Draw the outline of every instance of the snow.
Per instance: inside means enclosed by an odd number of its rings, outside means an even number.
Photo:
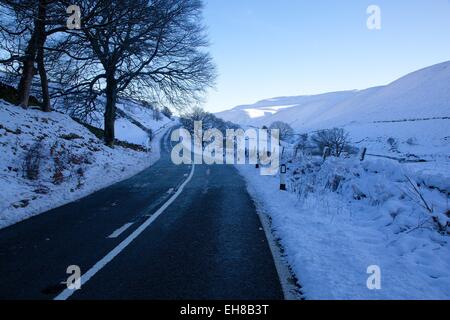
[[[448,235],[439,233],[431,217],[436,216],[444,223],[450,219],[444,213],[449,210],[448,195],[450,189],[446,189],[447,194],[423,186],[419,189],[434,210],[433,215],[421,207],[419,198],[411,191],[406,176],[417,182],[428,179],[391,160],[369,160],[361,163],[356,159],[329,159],[323,165],[318,158],[289,163],[288,180],[289,192],[279,191],[279,177],[259,176],[258,170],[248,166],[237,166],[240,172],[247,182],[249,191],[260,210],[271,217],[273,231],[285,250],[287,260],[299,280],[305,299],[450,299],[450,247]],[[366,283],[368,277],[367,268],[375,264],[381,268],[381,290],[368,290]],[[336,176],[342,177],[339,187],[333,192],[331,185]],[[357,200],[357,194],[365,194],[364,198]]]
[[[275,98],[261,101],[253,105],[239,106],[231,110],[218,113],[217,117],[240,124],[257,126],[268,125],[275,121],[285,121],[298,131],[308,131],[337,126],[344,126],[355,122],[362,123],[372,123],[376,121],[385,121],[442,117],[450,117],[450,93],[447,84],[450,80],[450,60],[412,73],[386,86],[377,87],[359,91],[348,91],[329,93],[319,95]],[[291,107],[271,110],[277,112],[266,112],[264,117],[250,118],[245,110],[268,110],[271,106],[291,105]]]
[[[120,100],[117,107],[121,109],[134,119],[138,121],[146,127],[154,131],[155,132],[159,130],[163,126],[168,124],[172,121],[161,114],[162,118],[160,121],[155,121],[153,118],[153,111],[149,109],[144,107],[140,104],[136,102],[129,100]]]
[[[161,128],[171,124],[172,120],[161,114],[161,119],[157,122],[153,117],[153,110],[138,103],[131,100],[120,99],[117,104],[117,108],[125,112],[130,117],[141,124],[148,129],[152,130],[153,133],[157,133]],[[117,139],[130,142],[142,146],[147,147],[149,142],[149,135],[139,127],[132,123],[129,119],[122,117],[118,113],[115,124],[115,134]],[[90,124],[98,128],[104,129],[103,114],[104,112],[102,108],[105,98],[100,96],[99,101],[98,111],[92,113],[89,125]],[[59,108],[62,110],[65,108]]]
[[[450,92],[447,85],[450,81],[450,61],[448,61],[414,72],[386,86],[372,88],[360,91],[348,91],[328,93],[319,95],[275,98],[261,101],[253,105],[240,106],[217,114],[220,118],[245,126],[267,126],[276,121],[282,121],[291,125],[297,133],[313,133],[318,130],[339,127],[343,128],[350,134],[350,138],[356,147],[368,147],[368,153],[398,157],[414,155],[422,159],[439,162],[438,167],[448,167],[450,135]],[[398,145],[398,150],[393,150],[387,142],[388,138],[394,138]],[[290,105],[290,107],[271,111],[271,106]],[[257,117],[250,117],[247,110],[252,110],[252,115],[260,115]]]
[[[323,160],[307,153],[295,156],[291,145],[285,143],[284,161],[288,166],[288,192],[279,191],[279,177],[261,176],[260,172],[249,166],[238,166],[260,211],[271,218],[273,231],[285,250],[286,258],[299,281],[306,299],[450,299],[450,248],[449,239],[450,213],[449,209],[450,179],[450,94],[447,84],[450,80],[450,62],[445,62],[412,73],[388,85],[359,91],[336,92],[313,96],[282,97],[259,101],[253,105],[240,106],[218,114],[221,118],[246,126],[267,126],[276,121],[288,122],[297,133],[314,134],[317,130],[339,127],[348,131],[352,147],[367,148],[366,160],[362,162],[355,156]],[[368,277],[367,268],[375,265],[381,268],[381,290],[369,290],[366,284]],[[258,110],[264,114],[259,117],[249,117],[249,108],[256,115]],[[288,108],[271,110],[271,106],[292,105]]]
[[[117,107],[124,111],[135,120],[154,132],[157,132],[160,128],[170,124],[172,121],[161,114],[162,118],[159,122],[153,119],[153,110],[144,107],[140,104],[129,100],[121,100]],[[119,118],[116,122],[117,139],[128,141],[143,146],[147,146],[149,139],[148,134],[125,118]]]
[[[126,119],[124,118],[117,119],[115,124],[116,134],[116,138],[120,140],[126,141],[143,146],[147,146],[149,139],[148,134]]]
[[[111,148],[107,147],[89,131],[66,115],[58,112],[46,113],[35,110],[24,110],[0,101],[0,186],[2,190],[0,194],[0,229],[38,214],[84,197],[96,191],[137,174],[159,159],[160,140],[172,123],[168,118],[159,122],[151,120],[145,124],[159,132],[151,143],[151,152],[140,152],[120,147]],[[35,181],[25,177],[24,163],[26,154],[38,141],[41,141],[40,153],[42,158],[39,168],[39,176]],[[148,138],[147,134],[127,120],[121,118],[117,124],[118,137],[129,142],[147,142]],[[63,179],[57,182],[54,174],[58,171],[62,173]],[[58,170],[57,165],[58,159],[63,165]]]
[[[296,105],[288,105],[286,106],[274,106],[257,108],[253,108],[243,109],[251,120],[252,119],[263,117],[267,115],[267,114],[271,115],[276,114],[278,111],[290,108]]]

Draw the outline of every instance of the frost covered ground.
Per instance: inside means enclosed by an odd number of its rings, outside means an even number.
[[[58,112],[46,113],[35,110],[25,110],[0,101],[0,189],[0,229],[37,214],[78,199],[114,183],[132,176],[154,163],[159,157],[159,140],[172,122],[164,117],[159,121],[147,121],[146,126],[158,132],[151,144],[151,152],[136,151],[128,148],[117,147],[113,148],[106,147],[99,139],[87,129],[73,120],[68,116]],[[145,146],[148,141],[146,133],[125,119],[120,119],[117,126],[117,135],[119,139]],[[135,106],[130,106],[137,113],[142,110]]]
[[[448,234],[450,181],[450,92],[445,84],[450,78],[450,60],[409,74],[387,85],[358,91],[331,92],[319,95],[275,98],[221,112],[217,116],[244,126],[268,126],[275,121],[285,122],[295,130],[292,141],[300,141],[300,134],[313,135],[319,130],[337,127],[348,133],[350,144],[357,149],[367,148],[367,157],[362,163],[354,156],[339,159],[329,158],[324,164],[319,156],[294,156],[294,151],[288,149],[284,160],[288,166],[288,192],[279,191],[279,177],[262,177],[256,169],[244,166],[238,168],[248,183],[248,189],[263,211],[271,217],[274,231],[281,241],[293,270],[299,279],[305,298],[314,299],[450,299],[450,247]],[[367,288],[367,268],[373,265],[380,266],[382,275],[382,289],[373,291]]]
[[[450,299],[450,238],[446,230],[441,230],[449,221],[449,203],[450,181],[446,172],[441,169],[441,173],[427,171],[405,165],[392,160],[369,158],[362,162],[355,158],[344,159],[328,158],[324,164],[319,157],[290,157],[288,165],[288,192],[279,191],[279,177],[260,176],[258,170],[250,166],[238,166],[239,170],[248,183],[248,189],[261,211],[271,217],[273,231],[285,250],[286,258],[299,280],[305,298],[310,299]],[[369,290],[366,284],[368,277],[367,268],[375,264],[381,268],[381,290]],[[420,194],[425,199],[426,205],[421,201]],[[416,192],[409,178],[420,193]],[[426,210],[427,204],[432,211]]]

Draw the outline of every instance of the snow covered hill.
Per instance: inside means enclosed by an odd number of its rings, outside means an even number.
[[[139,151],[119,146],[109,148],[89,130],[66,115],[59,112],[44,113],[36,110],[25,110],[0,100],[0,186],[2,191],[0,195],[0,229],[29,217],[73,201],[136,174],[152,164],[159,158],[159,140],[173,121],[163,116],[158,122],[146,114],[148,110],[137,104],[122,103],[119,107],[138,119],[147,128],[153,130],[154,138],[150,144],[147,133],[124,117],[117,120],[116,127],[117,137],[125,142],[119,144],[133,143],[141,146],[131,146]]]
[[[218,113],[218,117],[246,126],[258,126],[269,125],[275,121],[282,121],[290,124],[297,133],[312,133],[317,130],[338,127],[344,128],[349,134],[353,145],[357,147],[367,147],[370,154],[374,154],[393,157],[412,157],[429,161],[419,168],[434,173],[450,172],[450,92],[449,88],[450,78],[450,60],[412,73],[386,86],[376,87],[360,91],[344,91],[311,96],[285,97],[264,100],[252,105],[239,106],[229,111]]]
[[[125,141],[145,147],[147,147],[149,143],[149,138],[153,135],[157,133],[163,128],[171,124],[173,121],[165,116],[159,110],[154,110],[144,106],[140,103],[136,101],[120,99],[117,104],[118,111],[115,124],[116,138]],[[103,129],[104,124],[103,119],[103,111],[99,110],[98,112],[92,114],[90,124],[98,128]]]
[[[263,100],[252,105],[239,106],[231,110],[218,113],[218,117],[243,125],[251,125],[256,126],[269,125],[275,121],[283,121],[288,123],[295,129],[299,131],[305,131],[338,126],[345,126],[356,122],[361,123],[368,123],[376,121],[385,121],[450,117],[450,91],[447,86],[450,81],[450,60],[412,73],[386,86],[376,87],[359,91],[348,91],[309,96],[283,97]]]

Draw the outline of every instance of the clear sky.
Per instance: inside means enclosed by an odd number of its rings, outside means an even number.
[[[215,90],[210,91],[205,106],[206,110],[214,112],[272,97],[322,93],[330,91],[357,89],[386,84],[412,71],[450,59],[450,0],[240,0],[205,0],[206,4],[204,14],[211,44],[210,50],[218,68],[219,75]],[[381,30],[369,30],[365,24],[369,16],[366,12],[368,6],[374,4],[381,8]]]

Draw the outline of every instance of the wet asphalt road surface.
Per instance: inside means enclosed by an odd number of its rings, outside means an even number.
[[[120,299],[188,300],[211,299],[275,300],[283,299],[283,293],[270,249],[253,202],[246,190],[245,182],[233,166],[219,166],[195,165],[192,177],[177,198],[144,230],[76,291],[68,299]],[[188,165],[175,166],[170,159],[170,144],[167,136],[161,141],[161,159],[151,167],[132,178],[109,187],[80,200],[29,219],[0,231],[0,299],[53,299],[66,289],[65,282],[69,276],[66,272],[67,266],[78,265],[83,275],[137,230],[175,194],[180,186],[189,179],[192,167]]]

